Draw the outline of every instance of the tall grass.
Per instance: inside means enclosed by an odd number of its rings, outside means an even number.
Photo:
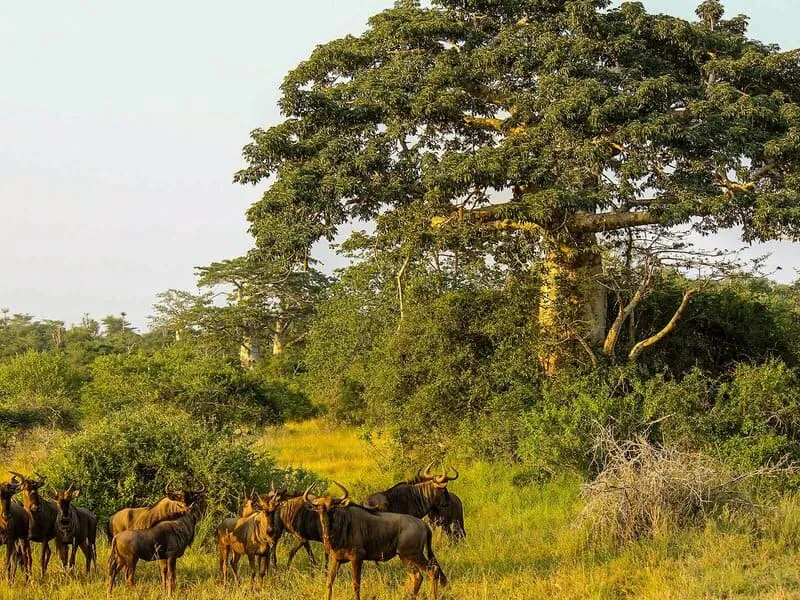
[[[800,499],[788,496],[774,513],[766,513],[756,522],[721,518],[700,528],[672,532],[619,547],[589,545],[585,533],[573,525],[583,505],[579,497],[579,480],[569,474],[543,486],[523,483],[530,480],[522,469],[477,463],[457,465],[462,477],[449,485],[464,501],[468,537],[462,544],[451,544],[437,532],[434,541],[435,552],[451,583],[444,591],[443,598],[468,600],[509,599],[630,599],[755,598],[787,599],[800,597]],[[309,422],[267,431],[259,445],[276,456],[281,466],[302,466],[347,485],[354,497],[387,487],[403,474],[388,470],[380,447],[364,445],[353,430],[327,429],[321,422]],[[247,564],[240,569],[245,583],[236,589],[230,582],[226,589],[219,582],[216,549],[211,545],[192,547],[178,563],[178,598],[251,600],[255,597],[278,600],[324,597],[325,577],[320,569],[311,568],[303,552],[298,554],[290,571],[285,566],[289,543],[282,543],[279,552],[279,570],[269,576],[263,589],[251,589]],[[82,576],[82,556],[75,576],[62,574],[55,556],[45,582],[37,572],[27,589],[20,576],[11,591],[0,581],[0,598],[105,599],[105,575],[108,550],[104,539],[99,546],[100,575]],[[385,600],[405,597],[406,574],[398,560],[376,566],[369,564],[364,569],[362,592],[364,599]],[[157,565],[140,562],[135,591],[117,588],[114,598],[148,600],[162,597]],[[336,582],[334,598],[352,598],[349,567],[344,565]],[[0,457],[3,466],[26,466],[31,463],[23,457]],[[314,544],[315,555],[322,556],[320,545]]]

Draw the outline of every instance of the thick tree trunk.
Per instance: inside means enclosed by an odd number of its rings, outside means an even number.
[[[569,245],[553,241],[548,249],[545,260],[545,272],[542,284],[539,308],[539,326],[542,345],[539,360],[547,375],[552,376],[558,374],[571,358],[587,352],[594,362],[593,348],[601,345],[605,337],[607,304],[606,291],[599,280],[602,273],[602,257],[592,236],[583,236],[579,244]]]
[[[252,370],[260,358],[260,343],[257,336],[252,332],[241,342],[239,353],[240,363],[244,369]]]
[[[280,329],[273,333],[272,342],[272,352],[273,356],[282,355],[285,349],[285,346],[283,338],[283,333]]]

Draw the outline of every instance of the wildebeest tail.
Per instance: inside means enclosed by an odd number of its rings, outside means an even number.
[[[432,530],[427,526],[426,535],[426,545],[428,568],[435,570],[435,575],[441,586],[446,586],[448,582],[447,578],[439,565],[432,548]]]
[[[116,556],[117,554],[117,545],[116,538],[112,538],[111,545],[108,562],[108,573],[111,574],[118,564]]]
[[[111,519],[109,519],[106,523],[105,531],[108,539],[109,543],[111,543],[113,538],[111,528]]]

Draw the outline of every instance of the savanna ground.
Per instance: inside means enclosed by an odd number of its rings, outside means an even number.
[[[523,470],[478,463],[460,464],[461,478],[449,486],[465,500],[467,542],[453,546],[437,532],[434,541],[435,552],[450,581],[442,597],[456,599],[690,598],[800,598],[800,498],[786,497],[776,509],[763,512],[757,517],[729,519],[723,515],[697,530],[660,532],[656,537],[620,548],[588,543],[586,535],[574,524],[582,506],[577,478],[565,477],[542,486],[533,483]],[[398,474],[384,471],[381,447],[362,442],[354,430],[326,428],[321,422],[313,421],[268,431],[259,444],[277,456],[280,465],[302,466],[347,485],[355,497],[392,484]],[[321,598],[324,594],[324,574],[312,568],[301,550],[289,572],[284,566],[290,543],[280,543],[278,572],[269,576],[263,588],[251,588],[246,560],[240,571],[245,582],[238,589],[229,583],[227,589],[218,582],[217,554],[212,537],[195,544],[178,563],[178,598],[274,599]],[[63,574],[55,556],[46,581],[42,581],[37,570],[27,589],[19,576],[12,590],[0,583],[0,598],[92,599],[106,597],[105,580],[108,545],[101,534],[98,547],[100,574],[82,575],[83,561],[79,553],[76,577]],[[364,568],[362,598],[381,600],[405,597],[406,575],[398,560],[376,567],[371,564]],[[115,598],[143,600],[162,597],[156,564],[140,563],[135,591],[117,588]],[[29,469],[38,459],[36,453],[22,447],[20,453],[0,458],[1,468]],[[335,598],[351,598],[350,569],[342,566],[334,592]],[[315,554],[323,557],[320,545],[314,544]],[[34,557],[35,566],[40,553],[37,546]],[[427,580],[421,598],[428,593]]]

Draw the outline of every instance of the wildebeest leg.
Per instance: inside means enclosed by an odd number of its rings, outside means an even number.
[[[176,564],[177,558],[173,556],[168,559],[168,571],[167,569],[168,584],[167,595],[171,596],[173,594],[176,584]]]
[[[167,590],[168,566],[168,561],[165,559],[159,561],[159,565],[162,585],[162,589],[165,593]]]
[[[250,567],[251,579],[251,585],[255,585],[256,570],[255,557],[252,553],[247,555]]]
[[[293,546],[288,555],[287,568],[291,566],[291,563],[294,557],[298,550],[306,544],[306,541],[301,539],[295,546]]]
[[[227,585],[227,576],[228,554],[228,550],[227,545],[221,540],[218,542],[219,546],[219,563],[221,578],[223,585]]]
[[[81,551],[85,558],[86,564],[86,571],[87,575],[90,573],[93,556],[92,553],[92,548],[90,544],[86,539],[79,544]],[[73,567],[75,562],[73,558]]]
[[[77,540],[73,539],[68,566],[69,569],[74,569],[76,558],[78,547]]]
[[[46,573],[47,568],[51,555],[51,551],[49,545],[49,541],[44,541],[42,544],[41,569],[42,577],[44,577]]]
[[[130,562],[125,565],[126,577],[126,582],[128,587],[130,588],[134,587],[135,581],[135,571],[138,558],[134,556]]]
[[[353,580],[352,582],[355,596],[355,600],[360,600],[361,575],[362,567],[362,563],[360,559],[354,559],[352,562]]]
[[[17,544],[13,542],[10,536],[9,536],[6,542],[6,565],[7,579],[9,587],[13,585],[14,576],[16,569],[16,562],[18,558]]]
[[[277,570],[278,565],[277,564],[277,539],[276,542],[270,546],[270,556],[272,561],[272,565],[275,570]]]
[[[328,572],[326,586],[326,600],[331,600],[332,596],[332,591],[339,567],[339,563],[334,554],[331,552],[328,565]]]
[[[238,568],[240,560],[242,555],[232,551],[233,555],[231,562],[231,568],[234,578],[236,585],[239,585],[240,581],[238,574]]]
[[[258,559],[259,565],[259,572],[260,582],[263,587],[264,576],[268,573],[271,550],[268,548],[266,555],[259,555]]]

